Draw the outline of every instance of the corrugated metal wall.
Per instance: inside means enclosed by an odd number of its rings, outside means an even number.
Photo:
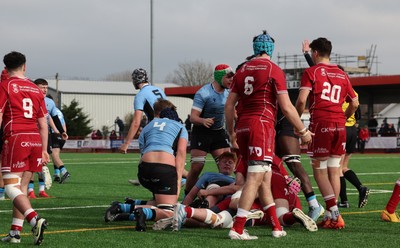
[[[106,95],[84,94],[63,93],[61,97],[61,104],[70,105],[71,101],[75,99],[83,110],[84,113],[88,114],[91,121],[90,125],[95,129],[101,129],[101,127],[105,125],[110,127],[110,130],[114,129],[114,122],[117,116],[124,120],[125,115],[129,113],[133,113],[133,106],[134,96],[118,95]],[[193,99],[181,97],[169,97],[169,100],[173,102],[177,107],[180,118],[184,121],[190,113],[193,101]],[[128,130],[127,126],[126,130]]]

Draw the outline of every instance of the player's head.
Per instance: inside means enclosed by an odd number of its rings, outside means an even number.
[[[141,68],[137,68],[139,69],[135,69],[132,74],[132,79],[135,89],[139,89],[139,85],[143,83],[148,83],[148,78],[146,70],[145,70]]]
[[[265,53],[271,57],[273,57],[272,56],[274,49],[274,39],[268,34],[266,30],[264,30],[263,33],[253,38],[253,47],[254,55],[261,55]]]
[[[46,95],[47,95],[48,87],[48,83],[45,79],[41,78],[37,78],[39,79],[34,80],[34,84],[35,84],[41,89],[43,94]]]
[[[223,88],[229,88],[232,80],[231,79],[234,75],[234,73],[232,69],[229,65],[225,64],[220,64],[216,66],[214,70],[214,80]]]
[[[309,46],[310,46],[312,54],[313,56],[317,51],[317,55],[320,57],[324,57],[329,58],[332,50],[332,46],[331,42],[328,39],[321,37],[312,41]]]
[[[225,175],[231,175],[233,172],[237,161],[237,157],[236,153],[230,152],[227,151],[227,152],[222,153],[218,158],[218,166],[219,172]]]
[[[4,56],[3,61],[8,72],[14,71],[18,69],[20,69],[24,67],[26,63],[26,59],[25,55],[19,52],[13,51]]]
[[[161,111],[167,108],[168,108],[172,109],[176,111],[176,106],[171,102],[167,100],[163,99],[159,99],[154,103],[153,107],[154,111],[154,115],[156,116],[160,116]]]

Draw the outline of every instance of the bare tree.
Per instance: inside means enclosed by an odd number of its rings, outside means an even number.
[[[196,61],[180,63],[178,66],[178,69],[175,70],[167,76],[165,81],[169,83],[174,83],[183,86],[190,86],[203,85],[213,81],[213,66],[209,63],[207,64],[200,60],[196,60]]]
[[[110,81],[131,81],[132,79],[132,71],[127,70],[120,72],[111,74],[106,76],[105,79],[105,80]]]

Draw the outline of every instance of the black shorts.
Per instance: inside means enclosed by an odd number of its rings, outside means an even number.
[[[61,134],[57,133],[51,133],[50,137],[51,137],[52,148],[58,148],[62,149],[65,143],[65,140],[63,140]]]
[[[218,149],[231,147],[230,146],[229,142],[229,138],[225,130],[226,129],[212,130],[200,127],[199,128],[198,126],[193,128],[191,136],[190,145],[190,149],[196,149],[204,151],[208,153]]]
[[[294,134],[294,128],[292,124],[288,121],[286,117],[283,118],[279,120],[278,121],[275,128],[276,132],[276,136],[288,136],[298,138],[300,138]]]
[[[177,194],[177,175],[176,168],[170,165],[159,163],[152,163],[143,162],[139,163],[138,176],[140,184],[149,190],[154,194],[175,195]]]
[[[350,154],[355,152],[355,149],[357,141],[357,128],[354,126],[346,126],[346,153],[348,153]]]

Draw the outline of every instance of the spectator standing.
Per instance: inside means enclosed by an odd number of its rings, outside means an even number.
[[[123,133],[125,128],[125,126],[123,122],[119,117],[120,116],[117,116],[114,123],[117,124],[117,125],[119,129],[119,135],[121,139],[123,137]]]
[[[364,153],[366,143],[369,141],[370,137],[369,130],[367,125],[364,126],[364,127],[360,129],[358,136],[359,141],[360,139],[360,144],[359,151],[360,153]]]

